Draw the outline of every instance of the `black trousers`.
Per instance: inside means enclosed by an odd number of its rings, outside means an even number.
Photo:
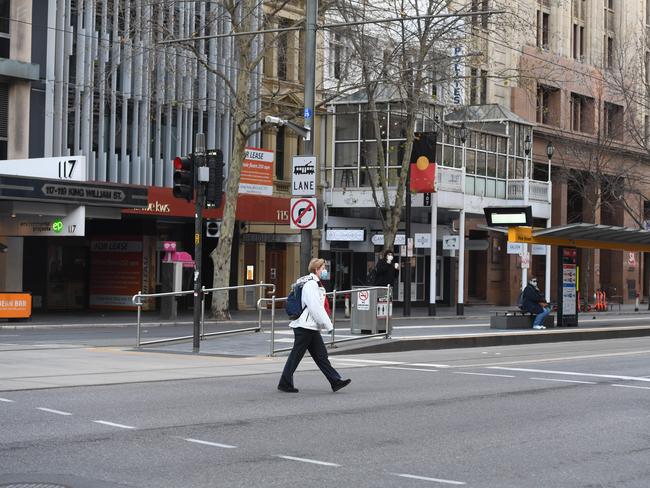
[[[341,380],[341,375],[333,368],[328,358],[327,351],[319,331],[302,328],[294,328],[294,345],[287,359],[280,381],[280,386],[293,387],[293,375],[304,355],[306,351],[309,351],[311,357],[333,387]]]

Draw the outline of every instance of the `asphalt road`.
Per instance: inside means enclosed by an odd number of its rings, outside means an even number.
[[[295,378],[298,394],[282,394],[275,389],[282,362],[277,362],[273,373],[231,377],[0,392],[0,485],[7,480],[40,475],[51,480],[71,479],[68,486],[195,487],[401,487],[460,486],[505,488],[550,487],[649,487],[650,416],[650,338],[632,339],[416,352],[332,358],[342,373],[354,380],[349,387],[333,395],[319,371],[298,371]],[[84,484],[74,485],[74,476],[84,478]]]

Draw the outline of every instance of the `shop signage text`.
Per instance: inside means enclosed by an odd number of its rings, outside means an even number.
[[[7,175],[53,179],[71,181],[87,181],[87,173],[86,160],[85,156],[63,156],[65,157],[41,158],[37,158],[17,160],[8,160],[0,162],[0,174]]]

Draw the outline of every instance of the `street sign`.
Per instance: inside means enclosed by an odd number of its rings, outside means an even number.
[[[304,230],[317,228],[317,198],[292,198],[290,206],[290,228]]]
[[[507,254],[521,254],[523,251],[523,244],[521,243],[508,242],[507,245]]]
[[[369,293],[367,290],[363,290],[365,291],[360,291],[358,292],[357,301],[357,310],[370,310]]]
[[[371,238],[371,242],[375,245],[379,246],[384,245],[384,235],[382,234],[374,234]],[[394,245],[404,245],[406,241],[405,236],[404,234],[397,234],[394,241]]]
[[[460,240],[458,235],[444,235],[443,238],[443,250],[456,250],[460,248]]]
[[[292,195],[297,196],[312,196],[316,195],[316,156],[311,156],[305,157],[297,156],[292,159]]]
[[[431,246],[431,234],[429,233],[415,233],[415,248],[430,248]]]

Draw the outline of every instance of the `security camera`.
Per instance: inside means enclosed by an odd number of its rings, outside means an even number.
[[[279,117],[275,116],[270,116],[270,115],[265,117],[265,122],[269,124],[272,124],[281,126],[285,124],[285,120]]]

